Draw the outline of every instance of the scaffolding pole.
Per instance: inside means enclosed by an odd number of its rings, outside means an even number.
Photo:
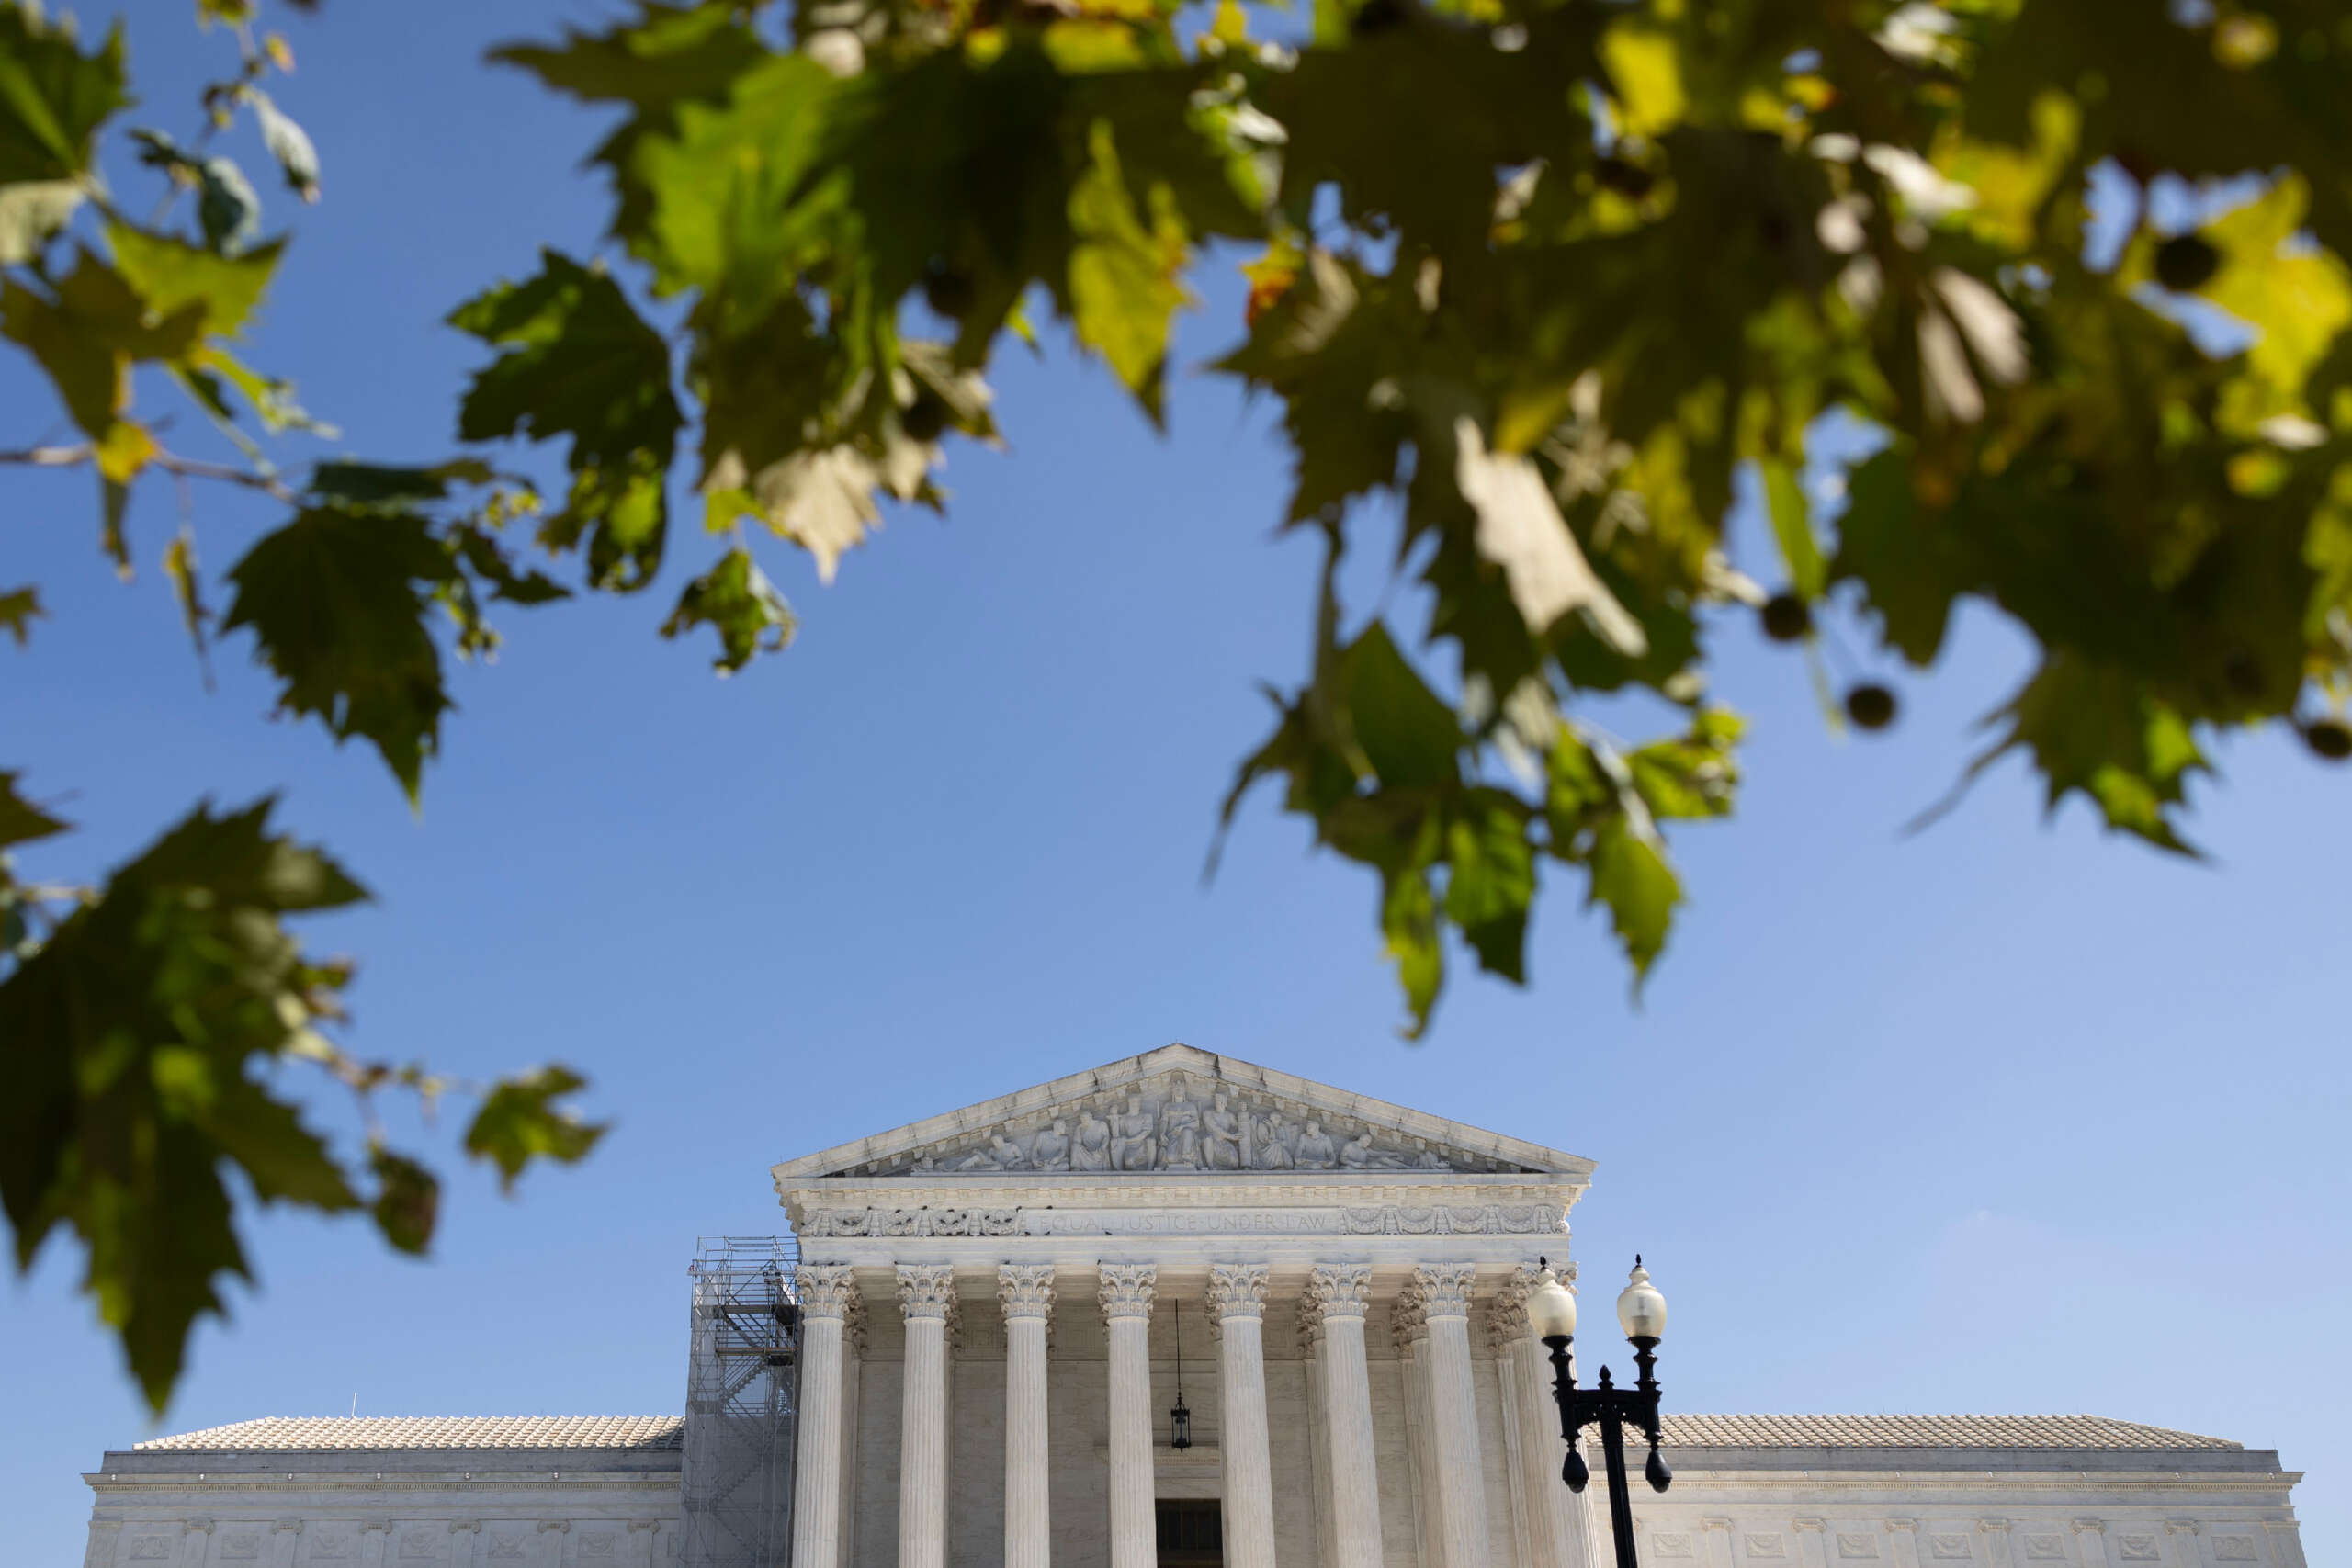
[[[783,1568],[789,1562],[799,1316],[792,1276],[797,1247],[789,1237],[703,1237],[692,1265],[692,1329],[682,1478],[684,1568]]]

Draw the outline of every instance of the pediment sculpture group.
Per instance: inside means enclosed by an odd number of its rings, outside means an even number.
[[[1314,1118],[1293,1122],[1278,1111],[1232,1106],[1226,1092],[1215,1091],[1206,1106],[1192,1099],[1181,1080],[1155,1111],[1136,1092],[1103,1117],[1082,1106],[1074,1120],[1059,1118],[1025,1137],[995,1132],[979,1149],[914,1161],[913,1171],[998,1171],[1145,1172],[1451,1169],[1453,1166],[1430,1150],[1408,1153],[1375,1148],[1370,1131],[1349,1137],[1336,1135]]]

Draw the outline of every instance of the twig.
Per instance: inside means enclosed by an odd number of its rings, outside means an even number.
[[[147,466],[178,477],[227,482],[257,491],[289,504],[299,503],[300,494],[272,475],[257,473],[160,451],[149,460]],[[48,468],[75,467],[93,460],[96,452],[89,444],[67,446],[43,446],[10,451],[0,450],[0,464]]]

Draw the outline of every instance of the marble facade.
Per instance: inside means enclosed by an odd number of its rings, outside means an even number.
[[[1604,1568],[1606,1506],[1566,1492],[1547,1371],[1522,1305],[1539,1256],[1570,1270],[1568,1216],[1592,1178],[1589,1160],[1191,1048],[1174,1045],[775,1166],[772,1179],[799,1241],[799,1409],[790,1560],[795,1568],[1155,1568],[1159,1506],[1214,1500],[1233,1568]],[[1667,1427],[1674,1488],[1635,1498],[1642,1561],[1657,1568],[1945,1568],[2302,1565],[2287,1472],[2268,1450],[2098,1417],[1673,1416]],[[220,1519],[280,1568],[343,1562],[346,1535],[352,1568],[393,1568],[404,1559],[488,1567],[492,1555],[556,1568],[612,1560],[663,1568],[678,1541],[678,1455],[631,1427],[549,1465],[540,1427],[469,1449],[405,1447],[387,1424],[353,1437],[392,1446],[326,1451],[286,1423],[255,1422],[106,1456],[86,1568],[223,1562]],[[1193,1446],[1170,1446],[1180,1375]],[[1587,1310],[1614,1351],[1608,1282]]]

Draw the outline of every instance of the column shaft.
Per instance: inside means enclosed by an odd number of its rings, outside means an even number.
[[[901,1424],[899,1568],[944,1568],[946,1538],[946,1330],[955,1293],[952,1269],[945,1266],[900,1267],[898,1271],[905,1329]]]
[[[797,1270],[796,1282],[802,1317],[798,1371],[799,1404],[794,1472],[791,1560],[797,1568],[841,1568],[841,1508],[844,1421],[843,1380],[845,1321],[856,1287],[846,1265],[803,1265]]]
[[[1322,1356],[1326,1424],[1329,1449],[1334,1556],[1342,1568],[1362,1568],[1383,1562],[1379,1494],[1363,1329],[1364,1306],[1369,1289],[1370,1268],[1359,1265],[1323,1266],[1315,1268],[1309,1280],[1322,1321]]]
[[[1047,1325],[1053,1300],[1052,1266],[1004,1266],[1000,1269],[1000,1298],[1004,1306],[1007,1341],[1005,1433],[1005,1568],[1049,1568],[1051,1533],[1047,1410]]]
[[[1111,1568],[1157,1568],[1157,1536],[1148,1325],[1157,1272],[1151,1265],[1102,1264],[1101,1294],[1108,1328],[1109,1437]]]
[[[1521,1483],[1527,1498],[1532,1568],[1584,1568],[1581,1537],[1570,1507],[1574,1497],[1560,1477],[1567,1448],[1558,1436],[1560,1414],[1551,1390],[1553,1375],[1546,1348],[1531,1335],[1510,1342],[1507,1352],[1513,1398],[1519,1411],[1521,1449]]]
[[[1262,1265],[1212,1265],[1209,1292],[1213,1320],[1220,1326],[1221,1429],[1224,1557],[1228,1568],[1275,1568],[1270,1443],[1262,1342],[1262,1302],[1269,1270]]]
[[[1415,1287],[1427,1315],[1428,1337],[1422,1352],[1427,1357],[1432,1426],[1429,1435],[1438,1474],[1442,1554],[1443,1568],[1489,1568],[1489,1551],[1480,1438],[1472,1371],[1467,1314],[1474,1268],[1467,1264],[1423,1266],[1415,1269]]]

